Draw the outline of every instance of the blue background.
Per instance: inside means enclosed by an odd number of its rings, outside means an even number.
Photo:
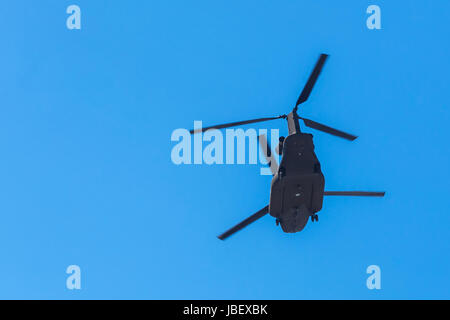
[[[16,0],[2,3],[0,14],[1,43],[0,82],[0,298],[117,299],[288,299],[337,298],[341,299],[450,298],[449,167],[449,25],[450,2],[446,0],[416,1],[109,1]],[[300,108],[301,115],[361,136],[353,143],[314,131],[316,148],[330,190],[387,190],[386,198],[326,198],[319,223],[309,224],[303,232],[291,235],[283,234],[269,215],[223,243],[215,236],[269,203],[270,177],[259,175],[260,165],[175,166],[170,160],[172,130],[191,127],[194,120],[202,120],[205,125],[282,114],[291,110],[320,52],[331,54],[309,101]],[[66,8],[73,3],[82,7],[82,30],[66,29]],[[66,290],[66,268],[73,263],[82,269],[82,290]],[[366,289],[366,267],[379,264],[382,272],[382,290]],[[382,30],[368,30],[366,9],[371,3],[381,6]],[[283,135],[287,130],[284,121],[256,125],[252,128],[280,128]]]

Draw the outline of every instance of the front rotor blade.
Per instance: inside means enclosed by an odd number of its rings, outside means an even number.
[[[325,54],[321,54],[305,86],[298,99],[296,105],[297,109],[298,105],[304,102],[308,99],[311,92],[317,80],[326,61],[329,55]]]
[[[261,118],[250,120],[235,122],[206,127],[205,128],[197,129],[190,130],[190,133],[193,134],[201,132],[204,132],[210,129],[219,129],[233,127],[248,124],[261,122],[279,119],[286,117],[283,115],[281,116],[275,117]]]
[[[267,140],[266,135],[260,135],[258,138],[259,143],[261,148],[270,168],[272,175],[276,174],[278,170],[278,164],[276,159],[272,153],[271,147],[270,146]]]
[[[380,197],[384,197],[385,193],[386,192],[376,192],[356,191],[327,191],[323,193],[326,196],[363,196]]]
[[[347,133],[344,132],[330,127],[311,120],[304,118],[299,118],[304,121],[305,125],[311,128],[331,134],[348,140],[353,141],[357,138],[357,136]]]
[[[233,234],[240,230],[259,219],[267,214],[269,206],[267,206],[238,224],[217,237],[221,240],[224,240]]]

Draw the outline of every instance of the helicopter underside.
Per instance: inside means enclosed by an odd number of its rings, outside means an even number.
[[[301,117],[297,113],[299,105],[307,101],[315,84],[328,57],[328,54],[321,54],[315,66],[294,107],[290,113],[273,117],[260,118],[217,125],[204,128],[190,130],[191,135],[213,129],[221,129],[278,119],[287,119],[289,135],[285,138],[280,138],[277,153],[283,157],[278,167],[265,135],[260,135],[258,139],[271,170],[273,176],[271,190],[270,203],[255,213],[218,236],[219,239],[223,240],[263,217],[268,213],[277,219],[277,224],[281,224],[283,231],[287,233],[294,233],[303,230],[310,216],[313,221],[318,221],[316,212],[322,210],[323,196],[384,196],[384,192],[346,191],[332,191],[324,192],[324,186],[325,182],[320,163],[314,151],[313,135],[301,132],[300,120],[308,127],[351,141],[355,140],[357,136],[344,132],[312,120]]]
[[[303,230],[307,223],[309,218],[317,212],[321,210],[323,201],[324,183],[324,178],[321,172],[318,173],[306,174],[282,177],[283,178],[276,177],[272,184],[269,211],[270,215],[276,218],[281,225],[283,231],[287,233],[295,233]]]

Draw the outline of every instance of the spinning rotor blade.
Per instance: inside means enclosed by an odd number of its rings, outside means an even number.
[[[326,61],[329,55],[325,54],[321,54],[308,80],[306,84],[297,101],[295,108],[299,105],[307,100],[317,80]]]
[[[314,129],[328,133],[332,135],[340,137],[348,140],[353,141],[358,137],[339,130],[335,129],[319,123],[305,118],[301,118],[304,122],[306,126],[307,126]]]
[[[355,191],[327,191],[323,193],[326,196],[365,196],[380,197],[384,197],[385,193],[386,192],[375,192]]]
[[[259,135],[258,138],[259,143],[262,150],[270,168],[272,175],[276,174],[278,170],[278,164],[276,159],[272,153],[270,146],[267,140],[266,135]]]
[[[217,237],[221,240],[224,240],[233,234],[240,230],[259,219],[268,213],[268,206],[267,206],[238,224]]]
[[[287,117],[284,115],[280,115],[282,116],[275,117],[261,118],[250,120],[236,122],[224,124],[217,125],[199,129],[194,130],[190,130],[190,133],[193,134],[201,132],[204,132],[210,129],[219,129],[232,127],[242,125],[267,121],[279,119]]]

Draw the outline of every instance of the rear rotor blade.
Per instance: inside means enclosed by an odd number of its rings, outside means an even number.
[[[233,234],[240,230],[259,219],[267,214],[269,206],[267,206],[238,224],[217,237],[221,240],[224,240]]]
[[[297,108],[299,104],[303,103],[304,102],[308,99],[311,92],[317,80],[326,61],[329,55],[325,54],[321,54],[308,80],[306,84],[297,101],[295,108]]]
[[[323,193],[326,196],[363,196],[380,197],[384,197],[385,193],[386,192],[376,192],[356,191],[327,191]]]
[[[258,138],[259,143],[261,148],[270,168],[272,175],[276,174],[278,170],[278,165],[277,161],[275,157],[272,153],[271,148],[267,140],[266,135],[260,135]]]
[[[322,124],[305,118],[299,118],[304,121],[305,125],[314,129],[328,133],[348,140],[353,141],[357,138],[357,136],[338,130]]]
[[[261,122],[279,119],[287,117],[284,115],[280,115],[282,116],[275,117],[261,118],[250,120],[235,122],[223,124],[216,125],[194,130],[190,130],[190,133],[193,134],[201,132],[204,132],[210,129],[219,129],[233,127],[248,124]]]

